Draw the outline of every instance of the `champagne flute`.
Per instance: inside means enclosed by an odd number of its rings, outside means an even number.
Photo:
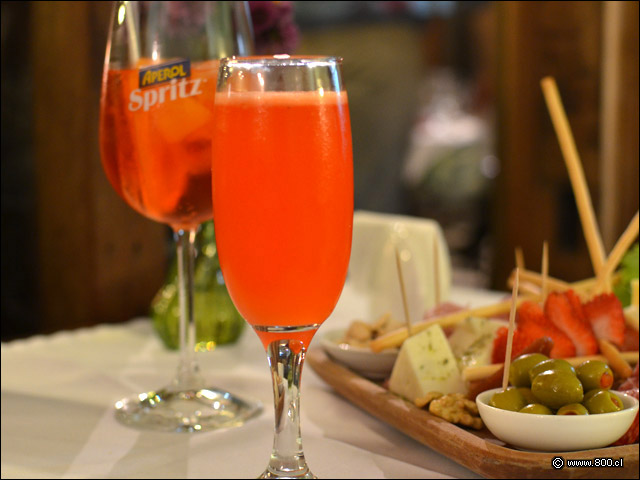
[[[351,249],[353,214],[353,168],[350,122],[347,95],[341,82],[341,58],[272,56],[222,59],[215,102],[216,120],[214,125],[212,174],[214,219],[220,263],[233,302],[260,338],[266,351],[273,381],[275,417],[275,432],[271,458],[261,478],[315,478],[305,462],[300,429],[300,381],[305,354],[316,331],[334,309],[344,285]]]
[[[252,52],[253,38],[247,2],[145,2],[121,1],[114,4],[111,31],[107,45],[101,96],[100,137],[101,158],[106,175],[114,189],[133,209],[150,219],[167,224],[173,229],[177,249],[180,316],[180,360],[176,375],[166,387],[117,401],[116,416],[124,424],[141,428],[168,431],[201,431],[239,425],[261,412],[261,404],[245,400],[221,389],[206,386],[194,357],[195,329],[193,306],[193,269],[195,253],[194,241],[199,224],[211,218],[211,132],[214,121],[213,106],[219,59],[225,56]]]

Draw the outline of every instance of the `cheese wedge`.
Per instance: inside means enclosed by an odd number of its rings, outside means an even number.
[[[451,261],[448,246],[441,227],[436,220],[409,216],[377,213],[359,210],[354,213],[353,236],[348,279],[350,286],[365,298],[366,305],[372,317],[389,311],[394,318],[405,319],[404,301],[398,278],[398,269],[396,257],[396,249],[400,254],[402,274],[404,279],[406,304],[412,321],[417,321],[422,318],[425,312],[436,305],[449,299],[452,280]]]
[[[466,393],[466,388],[456,361],[446,337],[441,327],[436,324],[427,329],[405,340],[401,348],[393,368],[389,383],[389,390],[394,393],[412,402],[425,396],[428,392],[437,391],[444,394],[453,393]]]
[[[497,330],[504,326],[508,326],[508,322],[498,319],[491,319],[479,317],[468,317],[457,325],[452,333],[448,338],[449,344],[461,370],[467,367],[485,365],[491,363],[491,359],[493,348],[493,343]]]

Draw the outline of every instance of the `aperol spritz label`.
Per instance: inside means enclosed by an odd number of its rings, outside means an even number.
[[[139,87],[143,88],[168,82],[174,79],[188,78],[191,75],[190,60],[186,59],[187,60],[179,60],[151,66],[139,69]]]
[[[204,83],[208,78],[196,74],[192,75],[190,60],[179,60],[140,68],[138,75],[137,89],[131,91],[129,95],[128,110],[132,112],[141,111],[146,112],[155,106],[159,106],[167,102],[199,95],[203,93]]]

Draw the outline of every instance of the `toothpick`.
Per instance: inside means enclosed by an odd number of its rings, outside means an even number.
[[[605,254],[602,239],[598,229],[594,211],[583,169],[574,140],[558,90],[554,77],[546,77],[541,80],[541,85],[551,118],[561,149],[569,175],[583,230],[595,274],[600,275],[605,262]]]
[[[515,249],[515,267],[519,269],[521,273],[520,290],[523,292],[531,294],[539,295],[543,294],[539,284],[538,284],[525,280],[523,274],[525,271],[525,264],[523,251],[521,247],[517,246]],[[515,269],[510,276],[507,281],[507,285],[511,287],[513,286],[513,274],[515,273]]]
[[[408,336],[411,337],[412,335],[411,323],[410,318],[407,300],[404,281],[403,276],[400,255],[396,245],[395,250],[396,263],[398,276],[400,286],[402,299],[405,316],[405,321],[407,328]]]
[[[545,240],[543,243],[542,264],[541,272],[542,276],[542,284],[541,284],[543,303],[546,298],[548,291],[548,244]]]
[[[515,319],[519,282],[519,269],[516,267],[514,286],[513,286],[510,312],[507,341],[505,357],[502,387],[503,391],[507,389],[509,378],[509,372],[511,360],[513,338],[515,327]]]
[[[638,307],[639,305],[639,280],[634,278],[631,282],[631,305]]]

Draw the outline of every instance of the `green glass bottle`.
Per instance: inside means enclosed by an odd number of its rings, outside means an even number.
[[[235,307],[228,293],[219,264],[216,248],[213,221],[208,221],[202,225],[196,236],[196,248],[198,255],[195,261],[194,274],[194,307],[196,351],[211,350],[217,345],[233,343],[237,341],[246,323]],[[177,260],[174,259],[169,271],[167,282],[158,291],[151,303],[151,315],[154,327],[167,348],[175,350],[179,349],[179,304],[177,282]]]

